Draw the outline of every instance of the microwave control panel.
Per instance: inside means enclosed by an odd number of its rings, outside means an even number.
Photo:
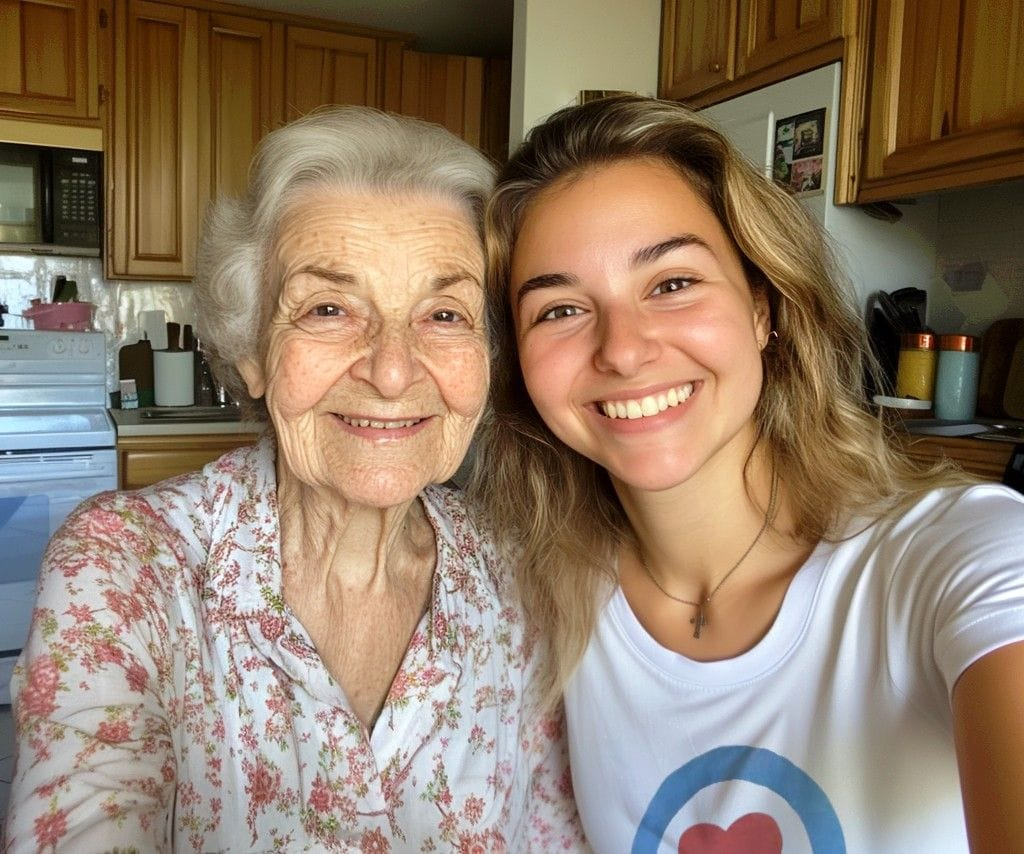
[[[52,171],[53,179],[53,241],[58,244],[77,246],[100,246],[101,202],[102,195],[100,167],[101,159],[99,152],[67,149],[55,149],[53,153]]]

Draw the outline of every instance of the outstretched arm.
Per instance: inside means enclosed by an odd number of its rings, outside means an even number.
[[[970,846],[973,854],[1003,854],[1010,851],[1024,851],[1024,811],[1021,807],[1021,799],[1024,794],[1024,642],[1016,642],[985,655],[966,670],[955,685],[952,697],[955,739]]]

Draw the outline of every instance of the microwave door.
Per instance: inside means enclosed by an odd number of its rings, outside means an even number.
[[[36,147],[20,145],[0,144],[0,243],[21,244],[44,243],[47,238],[43,225],[46,219],[44,208],[45,165],[42,151]]]

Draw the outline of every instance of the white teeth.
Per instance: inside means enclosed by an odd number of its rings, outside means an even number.
[[[672,388],[666,392],[655,395],[649,395],[639,399],[598,402],[599,409],[609,418],[624,418],[634,420],[658,414],[687,400],[692,393],[693,389],[693,383],[688,383]]]
[[[374,429],[397,429],[412,426],[418,423],[420,419],[416,419],[399,421],[381,421],[369,419],[362,419],[352,418],[341,415],[340,418],[346,423],[352,426],[361,427],[370,427]]]

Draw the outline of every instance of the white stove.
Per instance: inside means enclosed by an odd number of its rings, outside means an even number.
[[[100,332],[11,330],[0,328],[0,579],[0,705],[10,703],[9,675],[29,629],[41,557],[48,541],[74,506],[97,492],[117,488],[115,427],[107,411],[105,340]]]

